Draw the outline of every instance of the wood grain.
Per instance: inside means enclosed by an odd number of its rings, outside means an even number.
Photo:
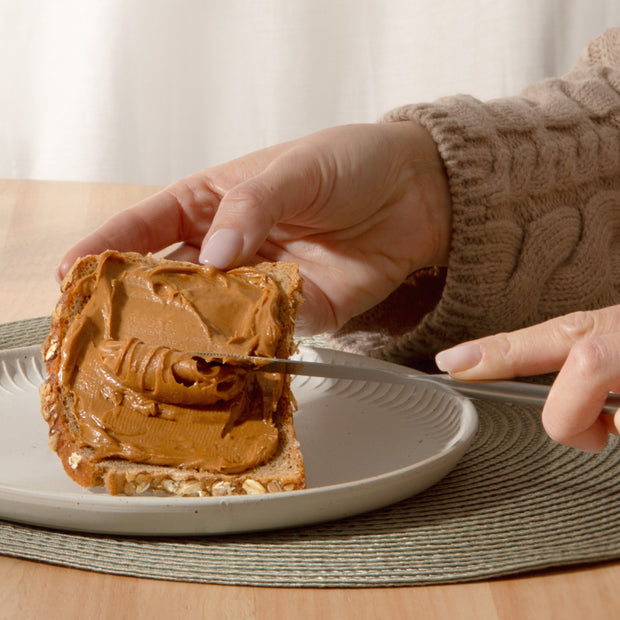
[[[81,618],[96,620],[127,618],[242,619],[276,619],[315,620],[319,618],[392,619],[455,620],[505,620],[542,619],[583,620],[590,617],[599,620],[616,618],[619,599],[617,585],[620,575],[620,565],[613,564],[486,582],[402,588],[326,589],[259,588],[170,582],[103,574],[0,557],[0,619],[45,618],[49,620]]]

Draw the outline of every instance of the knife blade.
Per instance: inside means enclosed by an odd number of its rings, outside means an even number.
[[[203,354],[212,357],[237,359],[248,363],[252,371],[360,381],[410,385],[419,382],[433,383],[448,387],[467,397],[493,401],[514,402],[529,404],[543,405],[548,395],[550,386],[531,382],[506,380],[500,381],[460,381],[447,374],[428,374],[411,371],[405,367],[389,368],[339,364],[316,361],[245,356],[209,354]],[[620,407],[620,394],[609,393],[601,411],[614,414]]]

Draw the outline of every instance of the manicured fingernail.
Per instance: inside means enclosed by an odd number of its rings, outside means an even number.
[[[445,372],[452,373],[465,371],[477,365],[482,360],[482,352],[479,345],[472,343],[465,343],[446,350],[442,351],[436,355],[435,361],[439,369]]]
[[[199,257],[200,263],[211,265],[219,269],[225,269],[232,265],[243,250],[244,241],[242,235],[238,232],[232,229],[227,229],[223,228],[216,231],[202,248]]]

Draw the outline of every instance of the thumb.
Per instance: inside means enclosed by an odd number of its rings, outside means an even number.
[[[274,227],[279,223],[304,210],[314,199],[318,182],[317,174],[307,172],[313,168],[307,158],[300,159],[289,153],[285,159],[277,159],[260,174],[235,186],[223,196],[208,232],[203,241],[198,261],[223,269],[248,263],[260,249]]]
[[[221,270],[248,262],[261,246],[278,220],[278,214],[274,207],[274,201],[269,198],[266,190],[254,179],[249,186],[237,187],[223,197],[209,230],[203,241],[199,257],[199,262],[212,265]]]

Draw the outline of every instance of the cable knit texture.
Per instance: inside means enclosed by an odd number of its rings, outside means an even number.
[[[620,40],[620,28],[609,30],[590,44],[571,72],[560,78],[549,79],[528,88],[518,97],[482,102],[468,96],[447,97],[432,103],[402,107],[389,113],[384,121],[413,120],[425,126],[437,143],[447,171],[453,204],[452,245],[448,268],[412,278],[396,294],[366,314],[356,318],[330,338],[330,345],[418,366],[441,349],[464,340],[527,326],[578,309],[593,309],[620,303]],[[402,308],[416,299],[416,310],[405,314]]]

